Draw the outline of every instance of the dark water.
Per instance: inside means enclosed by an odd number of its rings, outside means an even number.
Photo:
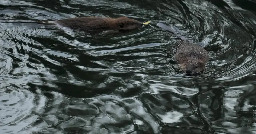
[[[256,12],[253,6],[254,2],[250,0],[250,4],[229,0],[146,0],[142,1],[134,0],[38,0],[0,0],[0,7],[0,89],[0,133],[18,134],[39,133],[89,133],[93,134],[122,133],[161,133],[165,134],[206,133],[213,133],[252,134],[256,133],[256,55],[255,51],[256,43],[255,39],[256,33]],[[151,25],[124,35],[97,36],[88,36],[78,33],[64,31],[52,25],[43,24],[43,21],[76,17],[78,16],[107,16],[111,17],[126,16],[143,22],[151,20]],[[174,62],[171,51],[175,49],[175,44],[178,40],[174,34],[157,27],[157,23],[162,22],[175,26],[183,32],[183,36],[197,42],[202,42],[209,53],[210,59],[206,67],[206,71],[202,76],[194,77],[186,77],[177,70],[177,66]]]

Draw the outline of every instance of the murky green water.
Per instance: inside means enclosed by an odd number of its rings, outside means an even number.
[[[0,121],[0,133],[20,134],[37,133],[89,133],[93,134],[122,133],[160,133],[164,134],[205,133],[214,133],[251,134],[256,133],[256,55],[255,51],[256,21],[256,12],[252,7],[253,1],[249,5],[230,0],[221,1],[193,0],[146,0],[142,1],[132,0],[45,0],[0,0]],[[86,36],[82,34],[64,31],[52,25],[43,24],[43,21],[70,18],[80,16],[102,16],[113,17],[126,16],[143,22],[151,20],[151,25],[139,30],[120,35],[101,36]],[[210,59],[207,65],[204,75],[196,77],[187,77],[177,71],[177,65],[173,62],[172,51],[176,48],[175,44],[179,39],[173,34],[156,26],[160,22],[173,25],[183,31],[183,36],[195,42],[202,42],[209,53]]]

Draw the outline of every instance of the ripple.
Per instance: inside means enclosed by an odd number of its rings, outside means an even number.
[[[75,130],[79,130],[83,132],[92,133],[98,133],[103,131],[106,132],[113,132],[117,133],[122,132],[133,132],[136,126],[138,125],[142,131],[149,132],[152,127],[154,132],[158,132],[158,127],[157,123],[153,122],[152,118],[143,108],[141,103],[135,99],[130,98],[126,99],[122,99],[116,96],[107,95],[105,96],[101,96],[94,98],[84,100],[76,99],[68,105],[66,109],[68,113],[72,114],[73,118],[60,124],[60,127],[67,132]],[[78,108],[79,103],[84,104],[83,106],[85,109]],[[85,108],[88,107],[89,109]]]
[[[44,97],[42,96],[38,96],[27,90],[21,90],[15,87],[8,86],[10,87],[1,90],[0,96],[1,100],[0,98],[1,106],[0,104],[1,118],[1,124],[0,131],[4,133],[18,133],[22,131],[35,122],[36,122],[39,116],[34,113],[40,113],[44,107],[45,101],[46,101]]]
[[[162,118],[162,122],[167,123],[174,123],[179,121],[182,116],[183,118],[183,114],[175,111],[173,112],[169,112],[164,115],[159,115],[161,114],[157,115],[161,118]]]
[[[104,0],[95,1],[87,0],[60,1],[42,0],[38,1],[24,0],[17,1],[9,0],[1,0],[0,5],[0,16],[1,20],[0,43],[0,90],[0,131],[4,133],[171,133],[251,133],[255,132],[255,104],[255,41],[256,17],[252,10],[241,8],[230,0],[213,1],[201,0],[186,0],[168,1],[164,0],[152,1],[138,1],[134,0],[126,1]],[[89,36],[78,33],[70,33],[53,25],[47,25],[42,21],[76,17],[78,16],[102,16],[111,17],[126,16],[137,19],[142,22],[150,20],[151,24],[139,30],[124,34],[107,36]],[[187,77],[179,72],[173,59],[173,55],[176,48],[175,43],[182,37],[204,47],[209,53],[210,60],[203,75],[196,77]],[[166,31],[156,25],[160,22],[175,27],[180,31],[180,35]]]

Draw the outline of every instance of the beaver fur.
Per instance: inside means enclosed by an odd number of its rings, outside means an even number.
[[[180,43],[179,41],[179,45],[174,56],[175,61],[176,60],[180,67],[180,69],[188,75],[196,75],[200,74],[204,71],[205,67],[205,65],[208,61],[209,57],[208,58],[208,53],[204,48],[197,44],[193,44],[185,41],[181,41]]]
[[[204,71],[206,63],[207,63],[209,58],[208,53],[200,44],[201,43],[196,44],[192,43],[189,39],[183,36],[182,37],[183,32],[179,30],[179,29],[172,25],[167,25],[161,22],[156,25],[158,26],[164,30],[168,31],[176,35],[181,41],[178,41],[177,45],[176,52],[174,55],[174,59],[179,65],[180,69],[188,75],[196,75],[200,74]]]
[[[113,18],[92,17],[91,17],[80,17],[78,18],[74,18],[59,20],[56,21],[56,23],[69,28],[75,30],[83,31],[87,33],[100,33],[104,31],[127,32],[125,31],[128,31],[133,30],[142,27],[143,23],[140,22],[136,20],[125,17]]]

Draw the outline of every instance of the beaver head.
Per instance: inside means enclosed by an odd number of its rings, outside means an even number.
[[[174,57],[177,62],[179,65],[180,69],[188,75],[197,75],[202,73],[205,69],[205,64],[207,63],[208,59],[208,54],[206,50],[202,47],[201,46],[187,43],[182,43],[177,50],[177,51]]]
[[[111,27],[113,27],[113,29],[116,29],[120,31],[121,32],[129,31],[132,30],[137,29],[141,27],[142,27],[143,23],[140,22],[136,20],[125,17],[120,17],[115,19],[109,20],[111,21],[110,26]]]
[[[180,67],[182,71],[186,73],[186,75],[196,75],[200,74],[204,71],[205,67],[205,63],[204,61],[199,59],[195,57],[191,57],[187,59],[186,60],[188,61],[183,61],[185,62],[179,64]]]

